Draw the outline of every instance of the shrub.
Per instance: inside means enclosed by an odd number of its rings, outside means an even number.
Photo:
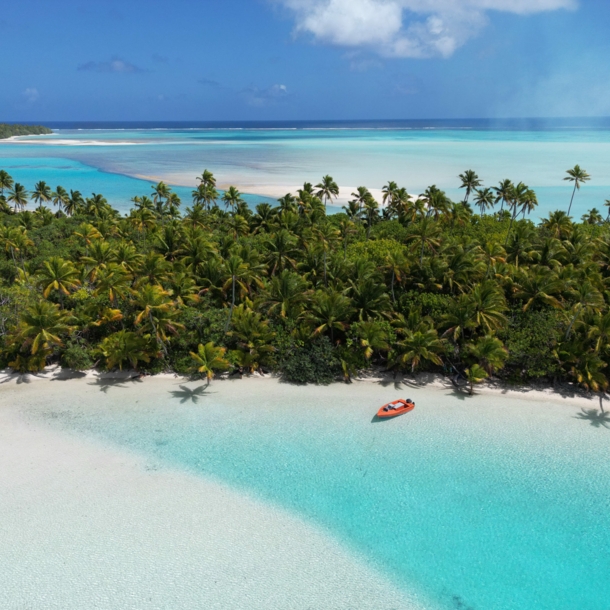
[[[341,371],[340,363],[333,349],[332,345],[327,337],[320,337],[308,345],[295,348],[282,365],[282,378],[292,383],[302,384],[313,383],[323,385],[331,383]]]
[[[512,311],[508,327],[499,334],[509,352],[509,356],[501,376],[519,380],[537,379],[543,377],[553,377],[561,371],[553,350],[562,334],[562,323],[557,311],[552,309],[530,310],[526,312],[517,309]]]
[[[77,341],[71,341],[66,346],[61,356],[61,365],[77,371],[83,371],[91,368],[95,365],[90,350],[83,342]]]

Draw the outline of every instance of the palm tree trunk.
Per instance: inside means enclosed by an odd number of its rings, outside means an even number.
[[[391,288],[392,298],[394,303],[396,302],[394,290],[395,274],[394,269],[392,269]]]
[[[234,274],[232,277],[232,298],[230,310],[229,314],[225,328],[226,333],[228,329],[230,324],[235,303],[235,293],[236,281],[236,277]]]
[[[149,311],[149,320],[150,322],[156,337],[157,341],[161,348],[166,358],[167,358],[168,355],[167,350],[165,346],[158,333],[151,311]]]
[[[509,226],[505,242],[504,247],[506,247],[509,238],[512,225],[516,215],[517,209],[515,204],[515,206],[514,211],[512,217],[511,215],[511,220]]]
[[[573,201],[577,187],[577,183],[575,180],[575,183],[571,199],[568,211],[568,216],[570,216],[570,213]]]
[[[328,286],[327,281],[327,253],[325,248],[324,253],[324,282],[326,288]]]

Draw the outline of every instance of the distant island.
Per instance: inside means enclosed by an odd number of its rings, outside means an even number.
[[[7,139],[15,136],[38,135],[53,134],[52,130],[46,127],[38,125],[10,124],[8,123],[0,123],[0,139]]]
[[[609,384],[605,369],[610,358],[610,223],[594,208],[576,222],[569,216],[574,196],[590,175],[577,165],[564,178],[573,185],[572,199],[537,225],[526,217],[537,205],[536,193],[526,185],[508,180],[487,188],[472,169],[459,176],[465,197],[457,203],[434,185],[415,197],[392,181],[384,186],[380,203],[365,186],[357,187],[343,213],[326,215],[326,209],[340,189],[330,175],[280,199],[275,207],[262,202],[252,211],[234,186],[219,193],[213,173],[203,171],[189,207],[181,213],[181,200],[163,181],[153,186],[149,195],[134,197],[130,214],[124,218],[98,193],[89,197],[39,181],[31,192],[0,170],[0,366],[33,373],[54,362],[76,370],[132,368],[153,374],[168,370],[212,378],[216,372],[275,371],[294,383],[327,383],[339,378],[347,380],[373,366],[393,371],[443,373],[472,394],[475,385],[491,375],[513,381],[572,381],[593,392],[603,392]]]

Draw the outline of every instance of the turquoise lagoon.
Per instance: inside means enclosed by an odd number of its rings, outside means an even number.
[[[127,211],[130,197],[149,192],[151,180],[163,179],[184,188],[176,189],[185,202],[190,202],[190,191],[196,183],[195,178],[205,168],[214,172],[220,185],[236,184],[242,191],[276,196],[306,181],[317,182],[323,174],[330,173],[343,189],[341,196],[347,199],[352,189],[361,184],[378,190],[389,180],[394,180],[416,195],[433,183],[444,189],[455,199],[462,198],[457,175],[466,169],[475,169],[488,187],[503,179],[522,180],[537,191],[540,205],[534,216],[541,217],[556,209],[567,209],[572,189],[563,179],[565,170],[580,163],[593,177],[577,194],[573,209],[575,218],[594,206],[604,212],[604,201],[610,198],[610,132],[606,123],[598,125],[575,121],[489,124],[481,121],[445,122],[400,121],[384,123],[209,124],[205,126],[171,124],[73,125],[57,124],[54,135],[24,138],[17,142],[0,142],[0,164],[30,189],[37,178],[69,188],[77,188],[84,193],[101,192],[122,211]]]
[[[88,435],[145,455],[154,468],[169,466],[218,481],[288,510],[321,528],[432,610],[607,610],[610,606],[610,529],[607,525],[610,491],[610,432],[590,414],[559,398],[545,402],[496,396],[460,397],[448,389],[419,389],[370,382],[326,387],[296,387],[269,380],[214,382],[208,389],[201,383],[148,379],[143,382],[72,381],[69,394],[58,381],[45,394],[44,403],[25,401],[28,412],[79,435]],[[408,393],[418,402],[414,413],[389,421],[371,420],[378,404]]]

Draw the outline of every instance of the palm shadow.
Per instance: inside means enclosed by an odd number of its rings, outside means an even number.
[[[198,404],[199,398],[203,397],[209,393],[209,384],[205,384],[191,389],[184,385],[180,385],[180,390],[174,390],[169,393],[175,398],[180,399],[180,405],[190,401],[194,404]]]
[[[130,378],[124,379],[108,378],[104,378],[98,377],[94,382],[87,384],[89,385],[99,387],[100,391],[106,394],[110,388],[126,388],[129,386],[125,383],[132,382],[137,382],[141,384],[142,380],[139,376],[135,376]]]
[[[593,427],[610,429],[610,412],[594,409],[581,409],[580,413],[576,414],[575,418],[580,420],[589,421]]]

